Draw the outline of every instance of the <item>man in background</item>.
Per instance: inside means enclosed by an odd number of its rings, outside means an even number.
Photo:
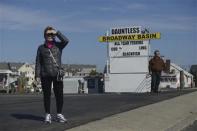
[[[160,56],[160,54],[159,50],[155,50],[154,55],[154,56],[149,62],[149,73],[151,76],[151,92],[158,93],[158,90],[160,82],[161,73],[165,68],[165,64],[163,60]]]

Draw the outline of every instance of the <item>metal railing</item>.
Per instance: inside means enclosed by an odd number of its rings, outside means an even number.
[[[151,75],[148,75],[148,76],[143,79],[143,80],[139,85],[136,90],[137,93],[139,93],[150,90],[151,86]]]

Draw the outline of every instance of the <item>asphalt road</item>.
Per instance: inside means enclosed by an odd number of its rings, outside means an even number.
[[[44,116],[44,111],[42,99],[42,95],[0,95],[0,131],[36,131],[34,130],[41,131],[61,131],[90,122],[96,120],[122,112],[134,109],[143,106],[154,103],[188,93],[197,90],[186,90],[182,91],[175,91],[163,92],[159,94],[141,93],[143,94],[128,93],[130,94],[101,94],[79,95],[64,95],[64,106],[63,113],[68,120],[68,123],[64,124],[62,123],[52,122],[52,124],[43,124]],[[51,111],[54,116],[56,112],[55,103],[54,97],[52,97]]]

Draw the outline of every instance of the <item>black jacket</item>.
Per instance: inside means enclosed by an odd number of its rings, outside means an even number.
[[[35,78],[40,77],[44,77],[49,76],[53,77],[57,75],[58,69],[51,56],[50,55],[49,49],[46,45],[46,42],[38,47],[36,59],[35,72]],[[57,63],[57,64],[61,66],[61,61],[62,51],[67,44],[68,44],[69,40],[59,31],[57,31],[57,36],[60,40],[60,42],[55,42],[54,46],[50,49]]]

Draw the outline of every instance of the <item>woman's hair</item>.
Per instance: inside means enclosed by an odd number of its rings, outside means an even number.
[[[49,30],[53,30],[55,29],[51,26],[47,26],[44,30],[44,39],[46,36],[46,32]]]

